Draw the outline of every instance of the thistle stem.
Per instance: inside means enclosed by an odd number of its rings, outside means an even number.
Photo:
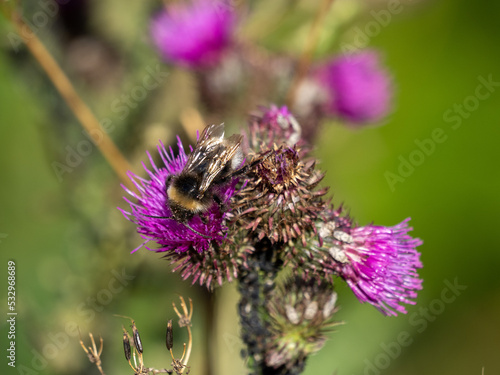
[[[217,301],[216,297],[213,293],[208,291],[204,291],[202,295],[202,301],[199,301],[204,305],[202,306],[204,313],[204,339],[203,348],[205,360],[204,369],[205,367],[204,375],[212,375],[215,373],[214,369],[214,365],[213,340],[216,335],[215,328],[216,324],[215,319],[215,309]]]
[[[265,317],[265,306],[270,294],[274,287],[274,280],[278,271],[282,265],[280,261],[277,261],[275,255],[279,251],[268,242],[270,241],[261,241],[255,246],[256,250],[248,260],[248,267],[239,273],[239,290],[241,297],[238,306],[243,341],[247,347],[247,355],[252,360],[250,364],[253,371],[251,375],[269,375],[274,373],[274,370],[266,366],[266,352],[268,340],[270,339],[269,324]]]
[[[323,0],[319,8],[307,39],[305,47],[299,60],[298,66],[287,95],[286,102],[289,107],[293,107],[296,99],[296,95],[300,84],[307,74],[312,60],[313,54],[319,40],[321,28],[328,12],[334,1],[335,0]]]
[[[24,42],[31,53],[46,73],[51,81],[59,92],[83,127],[92,137],[93,141],[99,149],[107,161],[127,188],[133,191],[137,191],[135,187],[127,176],[127,171],[131,171],[132,168],[102,127],[97,119],[89,108],[80,97],[71,83],[61,68],[36,35],[17,13],[13,13],[11,18],[16,28],[17,32]],[[98,135],[98,141],[94,136]]]

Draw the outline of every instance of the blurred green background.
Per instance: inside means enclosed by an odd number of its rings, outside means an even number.
[[[394,225],[411,215],[414,236],[424,239],[422,251],[424,288],[407,314],[396,318],[384,317],[369,305],[361,305],[344,285],[338,285],[340,309],[337,319],[347,323],[339,327],[319,354],[309,359],[305,374],[375,375],[380,374],[443,374],[478,375],[500,374],[500,254],[497,236],[499,227],[500,95],[500,6],[500,2],[455,0],[398,2],[338,0],[328,17],[318,50],[318,59],[358,40],[362,31],[368,45],[381,50],[398,86],[395,111],[384,126],[352,131],[336,124],[325,124],[315,150],[337,205],[343,201],[360,224]],[[181,295],[194,300],[192,374],[208,373],[207,354],[214,364],[213,375],[247,373],[239,353],[236,285],[227,285],[215,291],[214,324],[206,336],[211,298],[203,288],[184,283],[157,254],[142,250],[130,256],[129,252],[141,242],[132,224],[126,221],[116,207],[125,207],[119,181],[98,151],[92,148],[58,179],[52,163],[64,163],[68,153],[86,139],[73,116],[28,51],[12,42],[12,27],[2,18],[0,66],[0,208],[0,264],[2,280],[6,280],[7,259],[15,260],[17,268],[16,370],[7,366],[6,351],[7,334],[6,315],[2,317],[2,373],[37,374],[97,374],[78,344],[75,328],[78,324],[84,338],[89,331],[104,338],[103,366],[107,374],[132,373],[122,354],[121,326],[130,324],[112,314],[133,316],[142,336],[147,366],[164,367],[171,364],[163,343],[166,320],[175,318],[171,303]],[[54,15],[37,33],[65,70],[99,119],[109,118],[113,125],[112,137],[137,170],[158,139],[171,142],[175,133],[184,134],[178,120],[180,111],[197,102],[196,89],[189,74],[161,64],[150,45],[147,22],[158,2],[89,1],[83,26],[73,19],[66,28]],[[320,1],[250,1],[248,24],[241,34],[278,53],[300,52]],[[153,68],[169,74],[125,115],[113,110]],[[439,132],[442,128],[444,142],[432,144],[419,160],[418,145]],[[395,184],[387,183],[388,172],[397,175],[402,163],[411,160],[418,165],[404,171]],[[23,6],[28,19],[41,10],[46,2],[26,1]],[[245,112],[227,119],[204,113],[210,120],[244,125]],[[187,334],[175,326],[176,354]],[[403,11],[382,18],[391,3]],[[6,281],[1,292],[1,312],[6,311]],[[477,88],[484,80],[495,82],[486,90]],[[245,1],[232,2],[245,8]]]

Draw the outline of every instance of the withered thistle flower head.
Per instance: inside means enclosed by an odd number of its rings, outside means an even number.
[[[290,368],[305,360],[307,356],[316,352],[322,348],[326,340],[325,332],[338,323],[333,322],[332,318],[336,310],[337,295],[334,291],[332,283],[324,282],[318,282],[314,279],[306,280],[299,278],[291,278],[281,287],[275,289],[267,305],[270,317],[271,329],[271,338],[266,358],[266,365],[277,368],[283,366]]]
[[[258,177],[262,179],[262,182],[271,194],[281,194],[284,190],[288,190],[293,186],[297,186],[298,182],[298,174],[300,170],[299,163],[300,163],[299,154],[295,148],[286,148],[282,147],[278,149],[276,147],[273,152],[269,157],[265,158],[263,162],[256,167]]]
[[[178,139],[178,155],[176,156],[171,147],[168,151],[162,144],[157,148],[164,166],[158,168],[149,152],[148,155],[152,168],[148,168],[143,164],[150,179],[145,179],[130,173],[129,176],[140,193],[137,194],[123,187],[137,202],[124,198],[130,205],[130,211],[120,209],[127,219],[136,224],[138,233],[146,241],[133,252],[144,246],[148,250],[164,253],[164,257],[170,260],[174,267],[174,271],[179,271],[184,279],[193,278],[193,283],[198,282],[210,288],[216,283],[221,285],[226,277],[230,280],[237,275],[237,264],[244,261],[244,257],[247,252],[251,251],[251,247],[237,243],[234,238],[229,238],[226,223],[226,217],[228,213],[223,207],[229,208],[229,200],[236,192],[237,178],[218,188],[218,195],[224,204],[220,205],[214,201],[212,206],[206,211],[197,214],[185,224],[174,219],[168,203],[167,180],[170,176],[179,174],[183,169],[187,161],[187,157],[180,139]],[[150,241],[154,241],[159,247],[151,248],[145,244]]]
[[[250,232],[255,233],[259,239],[266,237],[273,242],[286,242],[295,238],[305,238],[304,231],[314,230],[314,222],[319,212],[323,210],[325,204],[322,197],[328,189],[314,190],[325,175],[315,170],[315,160],[301,161],[300,149],[296,147],[280,146],[274,145],[273,149],[268,152],[261,163],[257,165],[249,176],[245,185],[233,199],[233,221]]]

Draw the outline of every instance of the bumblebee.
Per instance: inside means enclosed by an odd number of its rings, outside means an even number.
[[[183,223],[192,231],[202,236],[206,237],[189,226],[188,222],[193,216],[207,211],[215,202],[220,205],[222,204],[216,192],[216,187],[223,185],[236,175],[245,173],[250,166],[241,166],[244,157],[241,149],[242,135],[235,134],[228,138],[224,138],[224,124],[206,126],[197,143],[189,157],[183,170],[177,175],[172,175],[167,178],[166,185],[166,191],[168,198],[168,203],[173,219]]]

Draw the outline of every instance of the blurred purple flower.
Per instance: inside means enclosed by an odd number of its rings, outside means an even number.
[[[220,245],[223,241],[226,228],[223,223],[226,213],[221,211],[219,205],[215,202],[208,210],[193,217],[189,222],[190,227],[209,238],[203,237],[189,229],[186,225],[173,219],[168,203],[168,196],[166,192],[166,181],[168,176],[179,174],[188,160],[180,139],[178,139],[179,155],[175,156],[171,147],[168,152],[163,144],[158,146],[158,152],[164,164],[164,168],[158,168],[148,152],[152,170],[143,165],[150,178],[149,180],[144,179],[129,172],[129,176],[138,190],[140,194],[134,193],[123,186],[129,195],[137,199],[137,203],[133,203],[129,199],[123,198],[130,204],[131,212],[120,209],[127,219],[136,224],[138,233],[147,241],[131,252],[134,252],[151,240],[156,242],[160,247],[155,250],[145,246],[148,250],[159,252],[174,252],[178,254],[193,249],[199,253],[208,250],[214,241]],[[218,193],[223,203],[227,203],[235,192],[236,180],[227,185],[221,186]]]
[[[337,57],[325,63],[317,69],[315,77],[326,93],[327,99],[323,107],[325,114],[342,118],[353,124],[360,124],[377,122],[383,119],[391,110],[393,88],[391,78],[387,72],[381,65],[378,52],[370,50],[366,50]]]
[[[423,267],[420,258],[420,254],[415,248],[422,244],[421,240],[407,235],[413,229],[408,226],[409,218],[394,227],[388,227],[371,225],[353,228],[349,231],[333,230],[333,236],[338,244],[330,248],[329,253],[335,261],[334,267],[339,275],[346,281],[361,302],[369,302],[385,315],[397,315],[396,311],[402,313],[406,313],[406,309],[400,303],[415,304],[412,300],[417,297],[417,290],[422,289],[422,280],[418,277],[417,269]]]
[[[262,121],[267,124],[271,128],[282,129],[288,127],[290,122],[293,117],[289,110],[288,110],[287,106],[282,106],[281,108],[273,104],[268,107],[270,108],[262,107],[263,114],[262,117]]]
[[[212,66],[218,63],[225,52],[231,44],[235,25],[236,16],[229,6],[219,1],[203,0],[193,0],[188,4],[176,4],[170,5],[153,18],[150,29],[154,43],[166,61],[191,68],[203,68]]]
[[[286,106],[279,107],[273,104],[268,107],[263,106],[259,108],[259,113],[251,115],[249,124],[251,139],[251,146],[257,153],[263,148],[272,149],[274,144],[293,146],[297,144],[303,146],[301,139],[302,130],[300,125]]]

